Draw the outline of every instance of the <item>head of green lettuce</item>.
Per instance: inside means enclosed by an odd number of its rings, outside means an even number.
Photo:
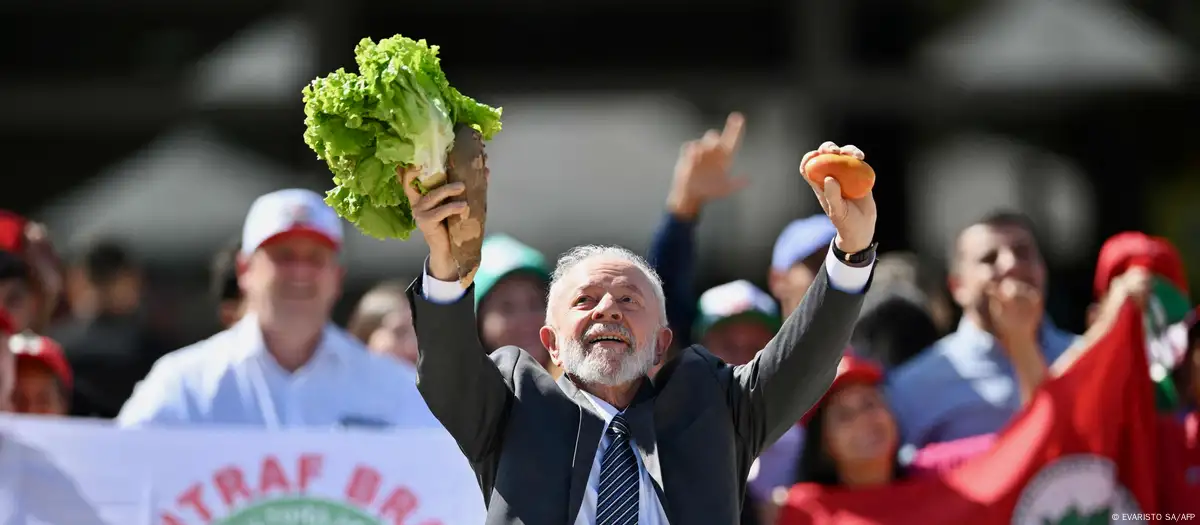
[[[501,109],[481,104],[450,86],[440,66],[438,47],[397,35],[376,43],[366,37],[354,48],[359,73],[338,70],[307,85],[303,91],[306,130],[303,139],[331,169],[336,186],[327,192],[326,202],[365,234],[381,239],[406,239],[415,227],[411,209],[397,175],[398,168],[418,167],[417,189],[423,193],[445,181],[445,157],[452,146],[456,126],[471,126],[489,141],[501,128]]]

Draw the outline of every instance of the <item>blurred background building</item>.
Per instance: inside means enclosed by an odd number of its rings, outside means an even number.
[[[659,217],[679,144],[719,124],[730,109],[746,112],[749,128],[739,164],[755,181],[749,190],[707,212],[701,234],[703,286],[742,277],[763,284],[772,241],[787,221],[816,211],[816,203],[795,171],[801,155],[825,139],[861,146],[878,172],[879,238],[885,249],[912,249],[937,262],[952,231],[990,207],[1008,205],[1027,212],[1037,221],[1053,272],[1052,314],[1066,327],[1080,329],[1098,244],[1107,233],[1136,228],[1170,236],[1184,251],[1192,272],[1200,271],[1200,213],[1188,213],[1200,197],[1200,135],[1191,123],[1200,113],[1200,2],[1188,0],[804,0],[581,2],[444,0],[424,3],[365,0],[4,0],[0,13],[10,29],[3,34],[0,145],[8,162],[0,205],[47,223],[65,254],[100,236],[122,238],[145,264],[156,300],[192,339],[211,331],[214,321],[205,291],[211,254],[237,236],[245,211],[258,193],[292,185],[324,190],[331,185],[328,172],[304,143],[300,90],[309,80],[339,67],[352,68],[356,40],[402,34],[439,44],[448,76],[462,91],[505,110],[505,129],[489,148],[493,169],[489,230],[510,233],[551,254],[586,240],[644,248]],[[352,234],[349,244],[351,300],[377,279],[414,276],[425,252],[422,243],[380,242]]]

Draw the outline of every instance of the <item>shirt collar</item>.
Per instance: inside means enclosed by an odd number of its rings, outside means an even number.
[[[274,362],[274,358],[267,352],[260,324],[256,315],[248,312],[231,330],[236,340],[233,350],[235,359],[242,360],[258,357]],[[326,323],[321,332],[321,337],[314,354],[309,363],[328,361],[340,361],[346,358],[343,354],[347,345],[339,344],[334,328],[330,323]]]
[[[606,430],[614,417],[623,411],[617,409],[610,404],[603,400],[581,389],[580,391],[596,409],[599,415],[603,416]]]

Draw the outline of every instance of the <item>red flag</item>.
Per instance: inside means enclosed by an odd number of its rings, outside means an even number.
[[[999,436],[991,450],[946,473],[872,489],[842,490],[803,484],[793,488],[779,518],[779,525],[838,525],[911,524],[918,525],[1055,524],[1137,522],[1135,514],[1159,512],[1156,462],[1157,426],[1153,388],[1147,362],[1141,312],[1131,303],[1125,304],[1107,333],[1098,339],[1063,375],[1045,382],[1028,405]]]
[[[1163,513],[1175,513],[1194,519],[1200,512],[1200,413],[1194,411],[1181,418],[1174,414],[1160,415],[1158,462],[1160,469],[1162,492],[1160,503]]]

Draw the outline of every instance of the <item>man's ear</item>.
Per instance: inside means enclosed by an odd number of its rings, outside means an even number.
[[[539,338],[544,348],[546,348],[554,364],[561,367],[562,363],[560,357],[560,349],[558,348],[556,334],[553,328],[547,325],[542,327],[539,331]]]
[[[241,253],[238,253],[235,260],[235,272],[240,290],[244,293],[247,288],[244,279],[246,273],[248,269],[249,262],[249,258],[245,255]]]
[[[659,332],[656,339],[655,356],[654,364],[657,365],[662,364],[665,360],[673,338],[673,333],[670,328],[664,327]]]
[[[953,273],[949,273],[947,276],[947,289],[953,302],[960,307],[965,308],[964,304],[969,301],[965,298],[961,298],[957,295],[960,293],[961,285],[961,279]]]

